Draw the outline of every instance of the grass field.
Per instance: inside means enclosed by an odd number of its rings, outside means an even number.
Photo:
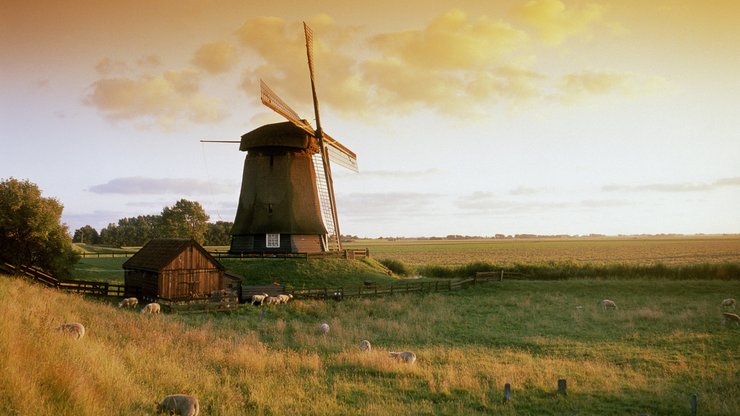
[[[721,325],[719,301],[740,294],[740,281],[607,280],[527,281],[488,282],[467,290],[441,294],[398,295],[336,302],[297,301],[275,308],[249,307],[231,314],[145,316],[116,308],[112,303],[91,300],[0,276],[0,348],[4,376],[0,381],[0,402],[6,415],[151,415],[154,401],[170,393],[194,393],[201,401],[203,415],[327,415],[360,414],[377,415],[418,414],[587,415],[688,414],[690,394],[697,393],[700,415],[740,415],[740,368],[737,358],[740,328]],[[89,330],[81,341],[68,338],[52,329],[63,321],[82,321]],[[394,362],[386,356],[389,350],[415,351],[419,361],[411,366]],[[616,300],[619,310],[604,312],[596,302],[606,297]],[[568,379],[568,396],[555,395],[558,377]],[[372,353],[360,353],[356,344],[365,337],[374,344]],[[504,383],[512,384],[512,402],[502,404]],[[317,328],[322,321],[332,325],[328,336],[319,335]]]
[[[345,248],[368,248],[374,258],[399,260],[414,267],[425,265],[457,266],[480,261],[509,266],[516,264],[561,263],[594,264],[620,264],[643,265],[660,264],[674,266],[696,264],[740,263],[740,235],[720,236],[644,237],[610,237],[592,238],[493,240],[361,240],[345,244]]]

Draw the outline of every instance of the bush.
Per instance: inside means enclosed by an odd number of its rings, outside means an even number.
[[[413,270],[406,264],[399,260],[391,259],[380,259],[379,262],[387,268],[391,270],[394,274],[402,276],[408,276],[413,275]]]

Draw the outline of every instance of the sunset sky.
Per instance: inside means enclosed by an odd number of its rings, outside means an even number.
[[[358,154],[359,174],[335,167],[335,189],[342,233],[369,237],[519,234],[740,233],[740,2],[733,0],[570,1],[566,0],[388,1],[283,1],[219,0],[35,1],[10,0],[0,3],[0,178],[29,179],[64,205],[63,221],[73,230],[88,223],[99,230],[120,218],[157,213],[182,198],[200,202],[214,220],[234,221],[244,158],[237,145],[200,143],[201,139],[235,140],[255,127],[284,120],[259,103],[260,77],[304,118],[314,120],[301,21],[313,27],[318,91],[323,129]]]

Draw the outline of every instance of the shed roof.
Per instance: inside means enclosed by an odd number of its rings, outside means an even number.
[[[193,239],[156,238],[151,240],[145,245],[122,265],[123,269],[130,269],[154,271],[160,271],[186,249],[192,246],[203,254],[212,263],[220,270],[225,270],[225,267],[222,265],[199,244]]]

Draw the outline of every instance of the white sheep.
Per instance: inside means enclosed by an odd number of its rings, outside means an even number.
[[[372,350],[372,348],[371,344],[369,340],[361,340],[359,344],[359,349],[362,351],[368,351],[368,352]]]
[[[280,303],[286,303],[292,299],[294,295],[290,294],[284,295],[286,294],[281,294],[276,297],[280,300]]]
[[[266,292],[262,294],[258,294],[252,295],[250,300],[250,304],[255,305],[255,304],[262,305],[263,303],[269,296]]]
[[[736,306],[737,301],[733,298],[727,298],[729,299],[724,299],[721,304],[722,309],[730,309],[734,310]]]
[[[405,363],[412,364],[416,361],[416,357],[415,353],[411,352],[389,352],[389,356],[394,358],[399,361],[401,361]]]
[[[199,412],[199,403],[197,398],[193,396],[182,394],[173,394],[165,397],[161,402],[157,404],[157,413],[167,412],[167,414],[173,414],[183,416],[197,416]]]
[[[131,307],[135,307],[138,303],[138,299],[135,297],[130,297],[122,300],[118,305],[119,308],[123,307],[127,307],[127,308]]]
[[[723,312],[723,316],[724,322],[727,326],[733,323],[737,326],[740,325],[740,317],[736,314],[727,312]]]
[[[72,334],[70,335],[75,335],[78,340],[83,337],[85,333],[85,327],[80,323],[63,323],[56,329],[62,332]]]
[[[280,298],[275,296],[268,296],[265,300],[264,302],[268,304],[266,305],[273,305],[280,304],[281,302]]]
[[[319,329],[323,334],[327,334],[328,333],[330,328],[328,324],[329,323],[322,323],[321,325],[320,323]]]
[[[616,304],[614,301],[607,299],[603,299],[605,300],[600,301],[600,304],[604,310],[611,309],[618,309]]]
[[[146,313],[153,314],[159,314],[161,309],[160,305],[157,303],[150,303],[148,304],[142,308],[141,313],[144,314],[148,314]]]

